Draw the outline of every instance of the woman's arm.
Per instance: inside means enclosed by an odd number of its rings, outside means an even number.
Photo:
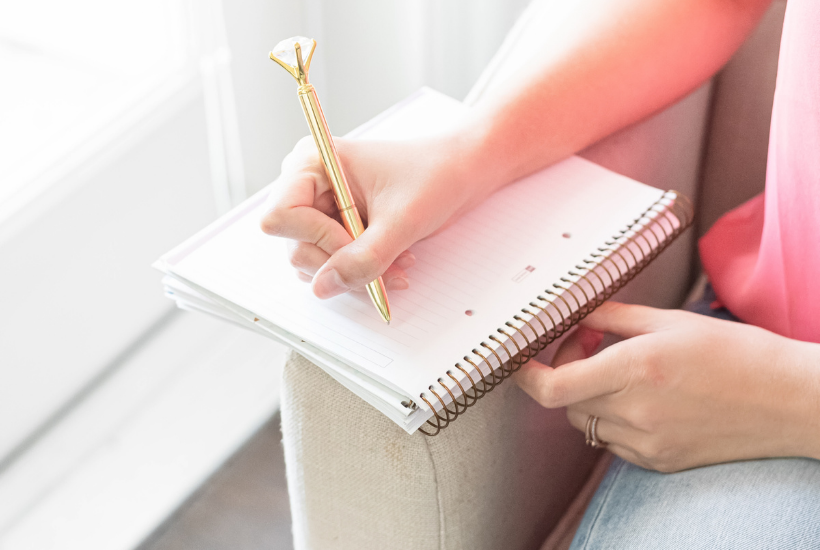
[[[304,141],[287,157],[269,200],[269,210],[262,222],[264,232],[290,239],[291,260],[300,278],[313,283],[313,293],[324,299],[363,286],[383,273],[389,289],[407,288],[406,268],[413,264],[413,256],[403,251],[476,205],[495,189],[570,155],[606,135],[657,110],[690,91],[714,73],[736,50],[761,16],[770,0],[574,0],[576,4],[558,34],[547,37],[532,53],[532,61],[503,92],[484,98],[466,122],[444,135],[403,143],[367,143],[341,139],[336,142],[356,203],[368,226],[363,235],[353,243],[338,221],[333,199],[312,141]]]
[[[460,134],[466,138],[474,174],[496,185],[507,183],[551,164],[584,148],[604,137],[659,110],[693,90],[714,74],[731,56],[750,33],[770,4],[769,0],[588,0],[578,3],[557,34],[544,36],[530,64],[511,82],[496,93],[483,98],[472,118]]]
[[[554,369],[531,360],[515,377],[521,387],[546,407],[568,407],[569,421],[582,432],[590,415],[598,416],[597,435],[610,444],[608,449],[627,460],[650,469],[674,471],[721,462],[770,457],[798,456],[820,459],[820,345],[789,339],[751,325],[715,319],[687,312],[661,310],[640,306],[606,303],[584,320],[581,327],[562,344],[553,361]],[[593,356],[604,332],[627,338]]]

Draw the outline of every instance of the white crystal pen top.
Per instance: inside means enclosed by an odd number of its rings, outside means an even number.
[[[296,36],[281,41],[275,46],[270,55],[289,65],[294,68],[298,68],[298,64],[295,51],[295,45],[298,43],[302,52],[308,52],[310,55],[315,47],[315,40],[301,36]],[[306,68],[310,62],[305,61]]]

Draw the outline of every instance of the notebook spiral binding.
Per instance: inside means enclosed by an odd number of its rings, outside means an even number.
[[[462,384],[450,369],[437,381],[451,399],[451,406],[447,405],[439,392],[431,385],[428,389],[442,407],[437,411],[424,392],[419,396],[430,408],[435,416],[426,422],[431,428],[422,427],[418,430],[429,437],[437,435],[479,400],[614,294],[639,273],[681,233],[691,225],[694,215],[692,204],[684,195],[674,191],[668,191],[638,218],[577,265],[575,271],[570,271],[542,295],[528,305],[520,310],[526,317],[516,314],[512,319],[522,324],[518,328],[511,320],[496,330],[513,344],[509,346],[494,334],[487,337],[500,347],[494,348],[485,341],[472,351],[473,358],[465,355],[463,360],[477,371],[479,379],[474,379],[460,362],[453,366],[464,375],[470,384]],[[517,333],[527,344],[522,348],[514,337]],[[457,386],[461,400],[457,399],[453,392]],[[493,368],[491,360],[494,356],[499,366]],[[479,367],[486,364],[487,376]],[[536,327],[541,327],[543,334],[539,334]]]

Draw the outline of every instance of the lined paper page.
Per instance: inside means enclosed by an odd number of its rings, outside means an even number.
[[[410,290],[389,292],[393,321],[385,326],[366,294],[348,294],[322,302],[313,296],[308,285],[297,280],[287,260],[284,241],[264,235],[258,227],[263,207],[261,198],[223,227],[205,234],[196,245],[168,262],[173,272],[312,343],[406,395],[417,397],[482,342],[550,286],[659,199],[662,192],[615,174],[579,158],[572,158],[503,189],[444,231],[411,247],[418,263],[409,270]],[[451,99],[429,91],[382,118],[359,134],[365,137],[409,137],[456,119],[465,108]]]

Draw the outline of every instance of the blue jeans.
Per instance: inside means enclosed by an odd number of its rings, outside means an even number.
[[[664,474],[643,469],[616,457],[589,505],[571,545],[571,550],[626,549],[714,549],[763,550],[820,549],[820,461],[797,458],[755,460],[708,466],[672,474]],[[712,310],[709,306],[715,297],[708,287],[704,299],[690,307],[692,311],[729,320],[736,320],[727,309]]]

